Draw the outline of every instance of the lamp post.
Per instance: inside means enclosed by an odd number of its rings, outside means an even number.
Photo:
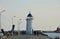
[[[16,25],[14,23],[14,18],[17,16],[13,16],[12,19],[12,25]],[[12,39],[13,39],[13,30],[12,32]]]
[[[20,35],[20,28],[21,20],[23,20],[18,18],[20,17],[14,16],[16,19],[15,21],[17,21],[17,24],[18,36]]]
[[[20,18],[16,16],[13,16],[12,19],[12,25],[15,25],[14,20],[17,21],[18,26],[17,24],[17,26],[18,30],[17,28],[18,32],[18,37],[20,34],[20,29],[19,28],[21,27],[19,27],[22,19],[18,19]],[[12,35],[13,37],[13,33],[12,31]],[[15,17],[16,19],[17,20],[14,19]]]
[[[12,19],[12,25],[14,25],[14,18],[17,16],[13,16]]]
[[[18,37],[20,34],[20,28],[21,20],[23,19],[19,19],[18,22]]]
[[[3,11],[0,11],[0,32],[1,30],[1,16],[4,11],[5,13],[5,10],[1,10]]]

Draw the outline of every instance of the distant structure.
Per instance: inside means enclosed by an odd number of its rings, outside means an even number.
[[[60,27],[57,27],[57,30],[54,32],[60,32]]]
[[[30,11],[29,10],[29,14],[27,16],[26,23],[27,21],[26,28],[26,34],[32,34],[32,23],[33,17]]]

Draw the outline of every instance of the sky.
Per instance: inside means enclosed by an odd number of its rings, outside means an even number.
[[[15,30],[19,30],[17,29],[21,30],[25,30],[26,28],[26,19],[29,12],[30,11],[33,16],[33,20],[32,25],[33,30],[44,30],[49,31],[50,30],[51,31],[56,30],[57,27],[60,26],[60,10],[59,12],[60,8],[60,0],[0,0],[0,12],[3,10],[5,10],[5,12],[2,12],[1,17],[1,28],[2,28],[7,31],[7,30],[11,30],[12,26],[12,19],[13,17],[13,22],[16,26],[15,25]],[[15,16],[17,17],[14,17]],[[19,20],[20,19],[22,20]],[[20,23],[20,24],[19,25],[19,23]]]

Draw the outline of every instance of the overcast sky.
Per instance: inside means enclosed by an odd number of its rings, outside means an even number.
[[[12,23],[12,18],[14,18],[13,21],[14,19],[13,23],[17,26],[15,26],[15,30],[18,30],[18,26],[20,27],[20,31],[21,30],[24,30],[26,27],[26,20],[24,20],[28,17],[26,17],[30,10],[31,12],[31,13],[33,16],[33,21],[32,28],[35,30],[56,30],[57,27],[60,26],[60,0],[0,0],[0,11],[1,11],[5,9],[6,11],[2,13],[1,18],[2,16],[1,21],[2,27],[0,28],[3,28],[5,30],[11,30],[12,25],[11,27]],[[18,24],[19,22],[18,23],[19,19],[21,19],[23,20],[20,20],[20,23],[21,23],[20,26]],[[12,16],[17,16],[15,18]]]

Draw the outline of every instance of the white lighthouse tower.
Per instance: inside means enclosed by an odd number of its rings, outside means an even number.
[[[33,17],[30,11],[29,14],[27,16],[26,23],[27,21],[26,28],[26,34],[32,34],[32,23]]]

